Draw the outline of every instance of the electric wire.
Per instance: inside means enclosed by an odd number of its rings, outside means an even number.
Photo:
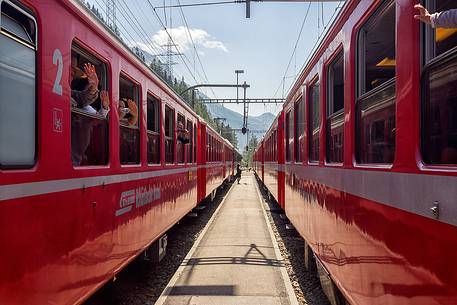
[[[285,78],[289,69],[293,58],[295,53],[296,53],[297,47],[299,42],[306,22],[308,17],[311,5],[311,1],[309,4],[303,20],[301,26],[299,33],[294,46],[293,51],[290,57],[285,71],[283,77],[283,81],[281,82],[285,82]],[[278,92],[283,84],[280,83],[273,96],[276,97]]]
[[[305,61],[303,63],[300,69],[300,71],[304,71],[303,70],[313,55],[315,51],[316,47],[318,47],[319,46],[321,41],[322,41],[319,37],[315,42]],[[327,29],[331,22],[332,23],[334,20],[335,16],[340,10],[342,8],[340,4],[344,2],[344,0],[340,1],[339,1],[338,5],[335,9],[332,15],[326,24],[324,28],[326,28]],[[292,82],[287,91],[288,92],[290,92],[296,81],[295,79],[295,82]],[[320,37],[325,37],[325,35],[321,35]]]
[[[194,41],[186,18],[182,8],[181,5],[179,8],[185,25],[195,53],[202,70],[205,79],[207,83],[210,83],[207,76],[206,72],[200,57],[199,55]],[[210,87],[211,92],[213,93],[213,97],[216,98],[217,98],[215,93],[212,87]],[[180,6],[180,0],[177,0],[177,1]]]
[[[147,0],[147,2],[152,10],[154,14],[154,15],[157,19],[166,33],[173,45],[179,55],[187,70],[197,85],[198,83],[198,82],[195,76],[192,72],[187,63],[185,60],[185,58],[181,52],[180,54],[180,51],[169,32],[166,26],[162,21],[158,15],[158,14],[155,8],[150,1],[151,0]]]

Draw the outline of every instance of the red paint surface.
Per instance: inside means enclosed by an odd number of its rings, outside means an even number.
[[[315,165],[323,168],[340,167],[348,170],[369,171],[381,171],[418,174],[425,178],[431,175],[457,177],[456,167],[430,167],[423,164],[420,152],[420,61],[421,57],[420,24],[413,17],[416,12],[413,8],[417,1],[407,0],[396,0],[397,43],[396,48],[396,143],[395,160],[391,166],[362,166],[355,163],[355,99],[357,35],[361,26],[375,10],[381,1],[373,0],[348,1],[340,18],[336,21],[323,42],[307,64],[289,94],[283,112],[292,109],[297,96],[307,91],[307,87],[317,75],[321,81],[321,119],[319,164],[313,165],[308,164],[308,122],[305,126],[304,155],[301,163],[289,166],[282,159],[272,163],[257,164],[257,168],[265,167],[265,184],[273,195],[284,186],[285,192],[285,210],[288,217],[328,270],[331,277],[352,305],[406,305],[457,304],[457,228],[453,225],[396,208],[398,203],[383,204],[333,188],[313,180],[296,178],[307,176],[307,170]],[[344,159],[343,164],[326,164],[326,105],[326,68],[332,57],[342,48],[344,53],[345,89]],[[306,98],[305,109],[305,118],[307,118],[308,102]],[[285,175],[284,182],[278,178],[281,172]],[[270,130],[278,128],[275,121]],[[284,145],[280,153],[284,154]]]
[[[206,160],[201,157],[202,151],[197,144],[197,163],[177,164],[165,164],[164,126],[161,127],[161,165],[147,165],[146,97],[149,92],[161,100],[161,122],[163,122],[165,105],[171,106],[177,113],[181,113],[197,127],[197,143],[204,141],[204,125],[194,112],[132,55],[124,49],[101,28],[68,0],[25,0],[20,2],[33,12],[38,22],[37,85],[37,163],[32,169],[0,171],[0,186],[34,182],[96,177],[103,179],[110,176],[169,171],[166,175],[147,179],[135,178],[125,182],[115,183],[0,201],[0,304],[79,304],[164,233],[226,179],[233,170],[234,148],[214,132],[215,137],[232,153],[206,170]],[[71,119],[69,73],[71,48],[73,40],[106,63],[112,111],[109,116],[109,162],[108,166],[75,168],[71,164]],[[141,163],[137,165],[121,166],[119,160],[119,127],[117,109],[119,93],[119,76],[122,70],[141,85],[140,127]],[[138,207],[133,204],[131,211],[119,216],[114,215],[120,208],[122,191],[137,190],[142,187],[158,188],[153,202]],[[52,56],[55,49],[60,49],[63,57],[62,97],[51,92],[58,68],[53,63]],[[53,128],[53,114],[57,108],[63,120],[62,132],[55,132]],[[181,173],[169,172],[178,169]]]

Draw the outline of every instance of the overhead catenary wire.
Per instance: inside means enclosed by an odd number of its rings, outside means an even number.
[[[174,41],[168,30],[166,26],[160,18],[155,8],[150,1],[151,0],[147,0],[147,2],[152,10],[154,14],[154,15],[159,22],[169,38],[177,52],[179,57],[180,57],[186,68],[189,73],[197,85],[199,83],[189,67],[186,61],[185,62],[185,58]]]
[[[339,2],[332,15],[327,22],[324,27],[324,31],[323,31],[322,35],[318,35],[318,37],[315,42],[305,61],[303,63],[299,70],[300,71],[304,71],[303,70],[305,66],[308,62],[313,54],[314,54],[316,47],[318,47],[322,37],[325,37],[325,30],[327,30],[329,25],[333,22],[336,15],[340,10],[342,6],[341,7],[341,3],[346,2],[343,0],[339,1]],[[285,85],[286,76],[285,76],[287,72],[286,72],[273,96],[276,97],[279,90],[280,90],[281,86]],[[295,82],[292,82],[286,92],[290,92]],[[291,59],[290,58],[288,66],[290,65],[290,63]],[[298,77],[296,75],[294,78]],[[300,75],[300,72],[299,73],[298,75]],[[286,71],[288,70],[287,68]]]
[[[125,1],[126,0],[122,0],[118,3],[123,3],[127,9],[126,13],[132,23],[136,24],[135,26],[144,36],[138,34],[138,33],[135,29],[131,23],[129,23],[134,31],[135,31],[137,35],[145,44],[145,46],[153,49],[155,50],[156,54],[153,53],[153,55],[160,56],[160,52],[158,48],[150,38],[146,31],[133,13]],[[124,7],[121,8],[124,10]]]
[[[205,79],[207,83],[210,83],[207,76],[206,72],[200,57],[199,55],[194,41],[186,18],[182,8],[181,5],[179,8],[184,22],[187,30],[187,32],[191,41],[195,54],[200,65]],[[212,87],[210,89],[213,94],[214,98],[216,98],[216,95]],[[180,6],[180,0],[177,0],[177,1]]]
[[[308,17],[311,5],[311,3],[309,3],[309,4],[300,28],[299,33],[294,46],[293,51],[290,57],[285,71],[283,77],[283,83],[285,80],[285,78],[290,67],[292,60],[293,59],[296,52],[297,48],[299,42],[306,22]],[[280,83],[275,92],[273,96],[276,97],[276,96],[282,85],[281,83]]]
[[[321,37],[325,37],[325,35],[321,35],[315,42],[305,61],[303,63],[299,71],[303,71],[303,70],[313,55],[316,49],[321,41],[320,39]],[[337,7],[335,9],[332,15],[326,24],[324,28],[327,29],[331,22],[333,22],[336,14],[338,13],[341,8],[341,3],[345,2],[344,1],[344,0],[340,1]],[[288,93],[291,90],[295,82],[292,82],[289,87],[287,91]]]
[[[122,23],[120,24],[121,28],[119,28],[119,30],[121,33],[122,35],[121,29],[123,29],[125,31],[124,38],[130,45],[134,45],[135,40],[130,33],[124,26]],[[94,0],[97,5],[101,8],[103,7],[98,0]],[[104,21],[97,16],[98,15],[92,14],[103,23]],[[113,32],[114,36],[115,34],[112,29],[110,30]]]

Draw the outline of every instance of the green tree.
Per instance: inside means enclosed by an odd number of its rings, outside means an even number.
[[[254,151],[259,143],[257,137],[254,135],[253,134],[249,140],[247,147],[247,151],[245,148],[243,151],[243,162],[248,166],[252,166],[252,159]]]

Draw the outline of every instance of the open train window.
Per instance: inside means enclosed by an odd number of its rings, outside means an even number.
[[[188,135],[184,134],[187,132],[185,123],[186,124],[184,115],[178,113],[177,118],[178,129],[177,150],[177,160],[179,164],[181,164],[185,162],[186,149],[186,145],[188,140]]]
[[[1,1],[0,33],[0,168],[4,169],[13,168],[26,168],[31,167],[35,164],[36,156],[36,54],[37,47],[36,40],[36,23],[34,17],[24,9],[8,1]]]
[[[328,67],[327,90],[327,105],[326,152],[327,163],[342,163],[343,161],[344,122],[344,72],[343,53],[342,50]]]
[[[147,158],[149,164],[160,164],[160,100],[159,100],[153,96],[148,94],[147,99]]]
[[[138,118],[140,113],[139,100],[140,102],[140,87],[126,76],[122,74],[119,79],[119,106],[118,104],[119,112],[120,134],[120,162],[125,165],[136,164],[140,164],[140,135],[139,122]]]
[[[390,164],[394,161],[395,141],[395,105],[396,93],[395,70],[396,63],[395,58],[396,35],[395,18],[395,1],[384,1],[362,27],[359,33],[358,42],[358,96],[356,104],[356,158],[358,163],[365,163]],[[380,129],[381,120],[384,128]]]
[[[73,43],[71,54],[70,80],[71,92],[71,155],[73,166],[84,166],[107,165],[109,157],[109,138],[108,116],[111,104],[107,86],[107,82],[106,64],[88,51],[76,43]]]
[[[295,147],[295,159],[298,163],[302,161],[302,144],[304,136],[305,126],[304,102],[302,97],[301,96],[295,104],[295,117],[296,121],[295,128],[295,139],[294,143]]]
[[[457,46],[457,28],[444,28],[440,27],[436,28],[433,28],[428,25],[424,25],[424,42],[423,46],[425,59],[425,63],[427,63],[434,59],[434,58],[444,54],[454,49],[455,50]],[[431,13],[436,12],[441,12],[452,9],[456,8],[455,0],[426,0],[424,4],[428,9]]]
[[[457,82],[457,54],[457,28],[433,28],[428,25],[424,27],[424,36],[422,41],[424,58],[424,64],[422,78],[421,141],[421,148],[423,160],[426,164],[435,165],[444,165],[453,166],[457,165],[457,89],[455,85]],[[425,6],[432,12],[440,12],[451,9],[455,9],[455,1],[449,0],[430,0],[425,2]]]
[[[173,109],[167,105],[165,107],[165,160],[167,164],[174,164],[174,153],[175,131],[174,133],[175,127],[175,113],[174,109]]]
[[[309,86],[308,93],[309,117],[309,154],[309,162],[319,162],[319,144],[320,122],[320,84],[318,78]]]

